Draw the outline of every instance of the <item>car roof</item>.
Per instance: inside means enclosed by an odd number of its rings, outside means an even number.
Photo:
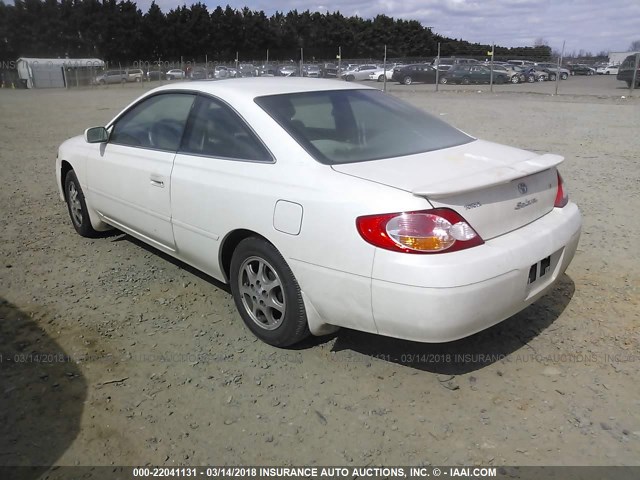
[[[223,97],[248,97],[255,98],[261,96],[318,91],[339,90],[372,89],[366,86],[333,80],[313,79],[294,77],[252,77],[220,80],[206,80],[171,84],[156,88],[148,93],[177,89],[201,92]]]

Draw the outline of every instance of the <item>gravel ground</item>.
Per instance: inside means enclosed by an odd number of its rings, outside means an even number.
[[[0,136],[2,169],[0,249],[0,465],[195,465],[218,464],[329,465],[333,464],[640,465],[639,296],[640,177],[638,171],[640,94],[631,99],[615,78],[571,78],[561,84],[563,95],[552,97],[549,84],[499,86],[492,95],[486,86],[466,90],[450,86],[435,94],[433,85],[389,86],[391,91],[476,136],[540,152],[556,152],[567,158],[561,169],[573,200],[579,204],[584,216],[583,236],[575,260],[551,293],[515,317],[470,338],[438,346],[395,340],[347,330],[311,340],[294,350],[278,350],[257,341],[243,326],[226,287],[127,236],[115,233],[92,241],[76,235],[55,189],[54,164],[57,145],[89,126],[105,123],[145,88],[132,85],[72,91],[0,90]]]

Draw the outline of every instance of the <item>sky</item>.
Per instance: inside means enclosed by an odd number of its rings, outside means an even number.
[[[252,10],[262,10],[269,16],[276,11],[287,12],[294,9],[324,12],[340,11],[345,16],[357,15],[364,18],[372,18],[379,14],[405,19],[415,19],[438,34],[477,43],[495,44],[508,47],[533,46],[536,39],[543,38],[550,47],[559,52],[566,41],[565,51],[569,53],[583,51],[596,54],[602,51],[627,51],[632,41],[640,40],[640,0],[341,0],[338,4],[324,0],[228,0],[223,3],[212,0],[202,0],[211,9],[228,4],[234,8],[248,7]],[[155,0],[164,12],[181,4],[191,5],[192,0]],[[137,0],[137,5],[145,13],[152,0]]]

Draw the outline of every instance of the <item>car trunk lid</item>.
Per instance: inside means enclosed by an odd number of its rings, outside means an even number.
[[[425,198],[435,207],[451,208],[464,217],[483,239],[487,240],[521,227],[541,217],[553,209],[557,190],[556,166],[564,160],[562,156],[548,154],[540,155],[530,152],[485,141],[477,140],[470,143],[452,148],[403,157],[348,164],[333,165],[333,169],[339,172],[404,190]]]

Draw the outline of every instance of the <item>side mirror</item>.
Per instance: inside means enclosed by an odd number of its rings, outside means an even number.
[[[102,143],[108,141],[109,136],[108,132],[105,127],[99,126],[101,127],[92,127],[85,130],[84,135],[85,141],[88,143]]]

